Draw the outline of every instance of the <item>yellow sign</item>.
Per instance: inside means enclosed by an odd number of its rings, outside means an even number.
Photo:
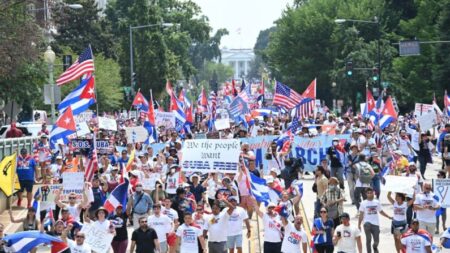
[[[0,166],[0,189],[4,192],[7,197],[9,197],[13,194],[18,190],[20,189],[20,185],[16,173],[17,160],[16,159],[16,154],[14,154],[6,157],[1,161]]]

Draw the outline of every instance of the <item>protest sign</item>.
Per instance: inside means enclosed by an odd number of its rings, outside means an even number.
[[[322,159],[326,158],[326,150],[331,147],[333,138],[338,138],[343,143],[350,139],[350,135],[324,135],[311,138],[295,136],[290,155],[288,156],[298,159],[302,159],[305,171],[314,171],[317,165],[319,165]],[[254,152],[256,157],[256,166],[267,171],[264,171],[265,175],[269,173],[268,168],[268,161],[265,157],[270,143],[279,136],[260,136],[249,138],[241,138],[240,141],[249,143],[250,147]],[[154,148],[154,152],[158,152],[164,148],[164,144],[159,143],[149,145]]]
[[[117,123],[115,119],[113,119],[105,117],[98,117],[98,124],[100,129],[103,129],[108,130],[117,131]]]
[[[416,103],[415,105],[415,109],[414,114],[416,117],[423,114],[428,113],[434,112],[434,106],[432,104],[428,104]]]
[[[62,185],[60,184],[53,184],[51,185],[43,185],[39,186],[40,195],[41,197],[40,202],[41,200],[41,206],[43,205],[47,206],[48,205],[53,205],[54,207],[55,202],[55,198],[56,194],[62,187]]]
[[[365,111],[366,103],[360,103],[360,112],[363,114]]]
[[[437,123],[437,119],[436,114],[433,110],[432,112],[423,113],[422,115],[418,115],[417,118],[418,121],[420,125],[420,127],[422,131],[426,131],[434,127],[432,126]]]
[[[450,195],[448,191],[449,191],[450,185],[450,179],[433,179],[433,192],[438,196],[440,203],[441,207],[446,208],[450,207]]]
[[[148,137],[148,133],[146,129],[145,128],[141,126],[137,126],[137,127],[125,127],[128,143],[146,142],[144,141],[146,141]]]
[[[138,115],[137,111],[129,111],[128,117],[131,118],[137,118]]]
[[[336,133],[336,128],[337,124],[324,124],[321,126],[322,134],[335,135]]]
[[[114,235],[113,234],[108,232],[103,229],[99,228],[88,223],[85,223],[80,231],[85,234],[85,240],[84,242],[88,244],[94,252],[99,253],[104,253],[108,252],[109,248],[111,247],[111,243],[113,239]]]
[[[84,187],[84,172],[64,172],[63,174],[62,172],[63,186],[63,194],[67,195],[72,192],[74,192],[80,195],[82,194]]]
[[[90,134],[91,132],[89,128],[89,127],[86,122],[81,122],[76,124],[76,135],[81,137],[82,136],[87,135],[85,134]]]
[[[93,118],[93,112],[89,110],[87,110],[87,111],[79,113],[78,115],[74,115],[74,117],[75,123],[88,122]]]
[[[389,175],[385,177],[386,182],[383,189],[386,191],[409,194],[414,194],[414,188],[417,184],[417,177],[411,177],[397,176]]]
[[[93,141],[92,139],[72,139],[71,142],[72,147],[75,155],[80,154],[84,154],[84,155],[88,154],[88,153],[92,147]],[[96,146],[98,155],[99,154],[111,154],[112,150],[110,149],[109,140],[103,139],[97,139]]]
[[[155,118],[155,126],[158,128],[162,126],[166,128],[164,129],[171,129],[175,128],[175,115],[171,112],[164,112],[156,111]]]
[[[182,149],[183,156],[181,162],[183,166],[183,171],[188,172],[195,172],[208,173],[214,171],[228,173],[237,173],[239,161],[239,155],[241,151],[239,140],[231,139],[226,140],[206,139],[198,139],[194,140],[186,140]]]
[[[216,130],[218,131],[222,130],[231,128],[230,127],[230,122],[228,118],[223,118],[225,119],[218,119],[214,122]]]

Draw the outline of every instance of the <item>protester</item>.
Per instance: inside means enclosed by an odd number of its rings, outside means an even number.
[[[228,200],[233,207],[228,219],[227,240],[227,248],[230,253],[234,253],[234,250],[236,247],[237,253],[242,253],[243,241],[243,232],[242,228],[244,224],[247,230],[246,237],[250,238],[251,233],[251,229],[248,215],[246,210],[238,205],[236,197],[230,197]],[[229,207],[223,210],[226,212],[228,212],[230,208]],[[214,216],[214,210],[213,213]]]
[[[173,231],[173,221],[167,216],[161,213],[161,204],[157,203],[153,206],[153,215],[150,215],[147,219],[147,225],[155,230],[158,236],[160,247],[161,253],[165,253],[168,252],[167,235],[171,232]]]
[[[132,206],[133,224],[134,229],[136,229],[140,226],[139,222],[140,218],[147,218],[150,211],[152,210],[153,202],[149,195],[143,191],[143,188],[141,183],[137,183],[136,186],[136,192],[134,193],[132,198],[130,198],[131,206]]]
[[[130,252],[135,252],[134,250],[136,249],[136,253],[157,252],[161,252],[161,250],[158,238],[156,231],[152,228],[148,227],[147,221],[147,217],[139,217],[138,221],[139,227],[133,231],[131,241]]]
[[[22,231],[38,230],[40,225],[40,221],[38,220],[36,216],[36,212],[35,208],[31,207],[27,209],[29,210],[28,211],[27,214],[25,218],[17,219],[16,219],[13,217],[11,209],[9,210],[8,210],[10,218],[10,221],[13,223],[22,223]]]
[[[333,176],[329,181],[328,187],[320,200],[322,204],[327,210],[328,219],[329,218],[333,220],[334,228],[336,228],[340,223],[340,216],[343,212],[343,202],[346,201],[345,194],[344,190],[338,187],[339,180]]]
[[[440,206],[432,191],[432,187],[430,183],[423,183],[423,192],[416,195],[414,203],[414,209],[417,215],[417,219],[420,223],[420,228],[425,230],[431,234],[436,231],[436,217],[435,213],[440,207]]]
[[[127,222],[129,217],[130,209],[130,205],[127,205],[126,210],[123,210],[123,205],[119,204],[116,209],[114,215],[109,218],[110,222],[114,226],[115,230],[115,235],[111,244],[114,253],[125,253],[128,245],[128,239]]]
[[[306,253],[308,252],[307,247],[308,249],[308,238],[305,232],[302,227],[303,223],[303,218],[297,214],[294,219],[294,223],[287,220],[285,216],[281,216],[281,220],[284,227],[285,235],[283,239],[281,248],[281,252],[286,253],[294,252],[295,253],[302,253],[300,252]],[[263,251],[266,252],[268,251]]]
[[[210,218],[209,222],[206,223],[204,228],[207,232],[208,238],[208,252],[227,253],[227,245],[229,230],[229,220],[231,215],[235,209],[235,205],[233,205],[224,198],[219,201],[223,201],[229,207],[225,210],[221,211],[221,204],[217,201],[211,206],[212,214]],[[236,244],[239,244],[237,237],[228,240],[230,241],[230,245],[233,244],[233,249]],[[231,197],[235,201],[236,201],[235,197]],[[240,228],[241,230],[242,223]]]
[[[313,227],[314,241],[314,246],[315,250],[319,253],[333,253],[334,249],[333,240],[332,242],[332,237],[334,233],[334,227],[333,220],[328,217],[328,213],[327,208],[324,207],[320,209],[320,217],[314,219]]]
[[[440,217],[442,221],[442,231],[446,231],[447,229],[446,224],[447,212],[446,208],[440,207],[436,213],[436,230],[435,234],[438,235],[439,233],[439,231]],[[446,172],[442,170],[438,172],[437,177],[439,179],[445,179],[446,177]]]
[[[267,206],[267,213],[261,212],[257,204],[256,200],[254,200],[254,208],[259,217],[263,219],[264,229],[265,233],[264,234],[264,248],[263,252],[280,253],[282,244],[281,219],[280,215],[274,211],[276,205],[273,203],[269,203]]]
[[[361,232],[357,227],[350,224],[350,217],[348,213],[344,213],[340,215],[341,222],[342,224],[336,227],[333,238],[333,243],[336,247],[338,253],[363,253],[362,247]]]
[[[22,194],[25,189],[27,193],[27,208],[31,207],[33,186],[35,181],[37,181],[36,174],[37,165],[35,160],[29,155],[26,148],[22,148],[20,152],[20,156],[18,156],[17,161],[17,166],[16,170],[20,184],[20,189],[18,192],[18,197],[17,206],[21,207],[22,199]]]
[[[184,213],[183,221],[186,221],[182,225],[177,228],[176,234],[178,243],[176,244],[180,245],[180,253],[191,253],[198,252],[199,250],[197,239],[199,240],[204,253],[208,252],[207,249],[204,238],[202,234],[202,230],[195,226],[193,226],[193,219],[191,213]]]
[[[332,177],[334,177],[338,178],[339,182],[340,188],[344,189],[344,180],[343,176],[344,170],[344,166],[340,158],[341,155],[339,153],[340,151],[338,150],[339,146],[339,139],[337,138],[333,138],[332,145],[332,146],[327,149],[327,156],[330,162],[331,174]]]
[[[405,194],[400,193],[396,193],[394,200],[389,191],[387,197],[389,201],[393,206],[393,212],[391,230],[391,234],[393,234],[396,244],[400,240],[400,236],[408,229],[407,216],[407,208],[413,204],[414,198],[407,202]]]
[[[73,240],[67,239],[68,235],[72,229],[73,227],[71,223],[67,228],[64,229],[62,234],[61,236],[62,240],[68,244],[70,249],[70,252],[75,253],[91,253],[92,251],[90,247],[86,242],[85,244],[85,234],[81,232],[77,232],[75,236],[75,240]]]
[[[427,234],[427,233],[424,229],[420,229],[419,226],[420,222],[416,219],[411,222],[410,228],[402,237],[400,241],[397,245],[397,250],[401,249],[403,245],[405,249],[406,253],[421,252],[428,253],[432,253],[431,246],[431,238],[432,238],[431,234]]]

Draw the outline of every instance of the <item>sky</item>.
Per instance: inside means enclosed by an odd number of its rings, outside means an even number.
[[[287,6],[292,4],[293,0],[191,0],[200,6],[203,14],[209,18],[210,24],[214,31],[221,28],[225,28],[229,31],[229,35],[223,37],[221,43],[221,47],[225,47],[234,49],[247,48],[253,48],[260,31],[271,27],[276,20],[281,17],[282,12]]]

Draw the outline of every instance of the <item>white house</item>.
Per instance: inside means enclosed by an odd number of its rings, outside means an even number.
[[[234,70],[234,78],[239,78],[246,77],[250,70],[250,63],[254,58],[254,54],[253,49],[232,49],[222,48],[221,51],[221,63],[232,66]]]

